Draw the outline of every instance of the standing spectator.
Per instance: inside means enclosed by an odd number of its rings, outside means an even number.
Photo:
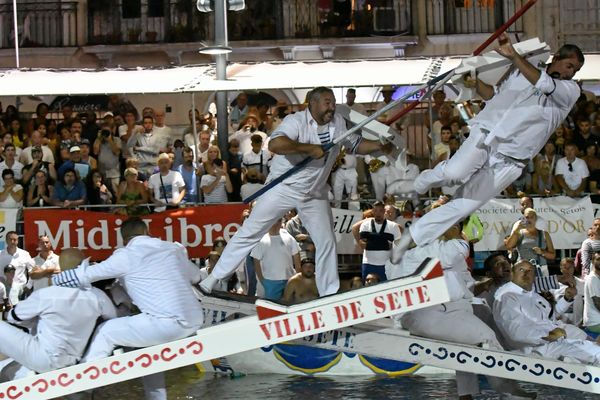
[[[61,132],[62,128],[66,127],[68,128],[72,120],[73,116],[73,109],[71,105],[69,104],[64,104],[61,109],[62,116],[63,118],[61,122],[57,125],[57,132]]]
[[[581,153],[585,153],[588,145],[600,145],[600,138],[596,136],[592,135],[590,121],[585,117],[580,117],[576,122],[576,130],[573,139],[573,141],[576,145]]]
[[[43,155],[42,160],[51,163],[55,163],[54,156],[52,150],[48,146],[43,144],[43,139],[42,134],[36,130],[32,132],[30,140],[30,145],[24,149],[21,153],[20,160],[23,165],[31,164],[33,160],[32,151],[34,147],[40,147],[42,151]]]
[[[233,202],[237,202],[242,201],[243,197],[241,196],[242,178],[242,156],[239,152],[239,141],[236,139],[232,139],[234,140],[229,141],[228,147],[229,157],[229,175],[232,185],[232,192],[229,196],[229,201]]]
[[[58,175],[59,179],[63,179],[65,173],[69,170],[75,170],[77,173],[80,180],[86,180],[88,176],[91,169],[89,165],[82,160],[81,155],[81,148],[76,145],[70,147],[69,152],[69,160],[65,161],[61,165],[58,169]]]
[[[78,207],[86,203],[87,195],[85,185],[78,177],[74,169],[66,169],[62,178],[56,185],[53,192],[52,201],[52,205],[64,208]]]
[[[268,175],[269,168],[268,166],[272,157],[268,150],[263,148],[263,137],[258,134],[254,134],[250,137],[251,145],[251,150],[243,154],[242,161],[243,168],[246,172],[253,169],[265,176]]]
[[[32,149],[32,156],[33,160],[32,163],[28,164],[23,167],[22,174],[22,181],[24,187],[28,188],[36,182],[32,182],[32,178],[35,177],[38,172],[43,172],[46,176],[46,180],[49,180],[53,182],[57,179],[57,172],[53,164],[42,160],[43,155],[41,147],[37,146]]]
[[[598,146],[593,143],[588,144],[585,150],[585,155],[581,157],[585,162],[587,166],[590,173],[590,179],[592,179],[592,176],[600,170],[600,159],[598,156]]]
[[[352,88],[348,88],[347,90],[346,97],[346,102],[345,104],[351,109],[361,114],[366,115],[367,111],[364,105],[355,102],[356,96],[356,89]]]
[[[168,137],[153,132],[154,122],[153,117],[147,115],[143,117],[143,133],[138,132],[134,133],[127,143],[127,147],[130,149],[132,154],[136,156],[139,160],[140,169],[149,175],[153,173],[154,168],[157,163],[159,154],[164,153],[168,153]]]
[[[11,143],[5,145],[4,150],[3,156],[4,160],[0,164],[0,173],[5,170],[8,169],[12,170],[15,179],[20,182],[22,177],[23,164],[16,160],[16,153],[15,146]],[[0,180],[0,187],[4,184],[2,180]]]
[[[248,98],[246,93],[242,92],[238,94],[238,95],[229,115],[229,123],[233,131],[236,131],[241,124],[240,122],[245,118],[248,113]]]
[[[595,333],[600,333],[600,253],[596,252],[593,257],[593,268],[590,274],[585,278],[584,291],[584,305],[583,324],[588,331]]]
[[[565,145],[565,157],[558,160],[556,168],[556,179],[559,186],[565,194],[571,197],[579,197],[587,190],[587,178],[589,175],[589,171],[585,161],[577,157],[578,149],[574,143],[569,143]]]
[[[300,249],[295,239],[286,231],[282,229],[281,220],[278,220],[263,237],[250,254],[254,260],[254,265],[257,277],[264,288],[264,295],[266,299],[273,300],[279,300],[282,296],[287,282],[296,272],[300,271]]]
[[[5,132],[2,136],[2,141],[0,144],[0,157],[4,152],[5,146],[10,143],[14,145],[12,140],[12,136],[9,132]],[[18,147],[15,147],[16,155],[15,159],[19,160],[22,149]]]
[[[43,235],[39,237],[38,246],[38,254],[34,259],[35,266],[32,269],[29,274],[30,278],[30,282],[34,291],[47,287],[51,285],[51,275],[62,272],[59,265],[59,256],[53,252],[52,245],[48,236]]]
[[[264,177],[254,169],[250,169],[245,175],[246,181],[241,187],[240,192],[242,199],[245,199],[252,195],[262,188],[264,187]]]
[[[540,162],[545,161],[548,163],[550,171],[552,176],[554,177],[556,164],[559,157],[556,153],[556,147],[554,143],[550,139],[545,145],[542,151],[536,158],[536,171]]]
[[[48,206],[52,205],[53,191],[54,187],[48,183],[48,178],[46,172],[39,170],[35,174],[35,179],[29,186],[27,193],[27,199],[26,203],[28,207],[41,207]]]
[[[205,203],[222,203],[227,202],[227,193],[231,193],[233,189],[227,170],[227,166],[225,162],[218,158],[211,163],[205,163],[205,169],[206,173],[202,176],[200,184]],[[209,150],[209,160],[211,157],[211,153],[217,153],[217,150],[215,146],[211,146]]]
[[[7,266],[12,265],[15,269],[15,273],[9,295],[10,302],[13,306],[17,304],[27,282],[27,274],[31,271],[35,264],[33,260],[28,252],[18,247],[18,234],[14,231],[10,231],[6,233],[6,248],[0,251],[0,267],[2,270]]]
[[[537,214],[533,208],[527,208],[524,212],[524,218],[518,226],[512,231],[510,236],[505,241],[506,248],[510,250],[517,249],[518,253],[517,262],[524,261],[528,261],[535,262],[537,266],[542,266],[543,273],[544,277],[549,275],[547,268],[548,261],[553,261],[556,257],[552,240],[548,232],[537,228],[536,226],[537,218]]]
[[[87,138],[83,138],[79,144],[79,145],[81,152],[81,162],[85,164],[88,164],[91,170],[93,170],[97,169],[97,162],[95,158],[90,155],[90,143],[91,143]]]
[[[193,149],[195,157],[194,157],[196,162],[201,163],[207,161],[207,155],[208,149],[211,144],[212,134],[210,130],[205,128],[198,130],[198,138],[197,145],[193,138],[193,132],[185,135],[184,140],[184,145]]]
[[[4,169],[1,174],[4,185],[0,191],[0,208],[21,208],[23,204],[24,191],[22,186],[16,182],[13,171],[10,169]]]
[[[12,141],[15,146],[23,149],[28,140],[24,132],[23,126],[18,118],[14,118],[9,122],[8,126],[8,130],[12,136]]]
[[[148,187],[150,194],[151,201],[158,205],[154,210],[158,212],[166,210],[168,208],[177,208],[183,199],[186,192],[185,183],[181,175],[178,171],[172,171],[171,166],[172,162],[168,154],[162,152],[158,158],[158,172],[149,177],[148,183]]]
[[[172,129],[165,124],[166,115],[165,110],[161,109],[154,110],[154,116],[155,122],[154,129],[155,133],[165,136],[172,139]]]
[[[583,279],[590,273],[593,254],[600,252],[600,218],[595,218],[592,225],[590,234],[588,238],[584,240],[581,246],[581,258],[582,268],[581,275]]]
[[[550,164],[547,160],[543,159],[538,161],[536,169],[533,174],[532,179],[532,192],[540,196],[549,196],[554,195],[560,193],[560,191],[552,173]]]
[[[236,139],[240,142],[240,152],[242,155],[252,151],[252,143],[251,138],[255,135],[260,135],[262,138],[263,147],[266,148],[266,142],[267,136],[265,133],[258,130],[259,120],[257,115],[252,113],[247,115],[241,122],[240,127],[241,128],[231,135],[230,134],[229,141]]]
[[[119,213],[128,215],[129,216],[139,216],[148,213],[148,207],[140,207],[141,204],[147,204],[149,200],[148,197],[148,192],[145,186],[138,178],[138,171],[134,168],[127,168],[124,173],[125,179],[119,186],[117,192],[117,204],[123,204],[127,207],[118,210]]]
[[[373,217],[365,219],[361,224],[359,230],[359,238],[358,243],[363,250],[362,275],[363,281],[369,273],[376,273],[379,277],[381,282],[387,280],[385,266],[391,255],[391,246],[393,241],[400,238],[401,234],[399,227],[396,223],[385,218],[385,207],[384,203],[380,201],[376,201],[373,205]]]
[[[201,171],[197,164],[194,161],[194,156],[193,149],[189,147],[185,147],[183,150],[183,163],[176,169],[181,175],[185,183],[185,191],[184,202],[190,204],[197,204],[200,200],[199,195],[199,176],[201,175]]]
[[[285,225],[286,230],[295,238],[299,245],[302,251],[311,253],[315,251],[315,247],[313,242],[309,235],[308,231],[303,224],[299,215],[298,215],[296,210],[293,210],[289,213],[294,216],[288,220]]]
[[[188,112],[189,126],[184,129],[183,134],[184,139],[185,141],[185,136],[191,133],[193,133],[193,123],[192,112],[191,108]],[[198,129],[198,124],[201,120],[200,113],[198,109],[194,109],[196,125]],[[198,132],[202,131],[197,129],[197,133]]]
[[[105,177],[109,187],[116,193],[119,184],[120,176],[120,166],[119,162],[122,144],[121,139],[111,131],[108,125],[104,124],[103,125],[94,142],[94,153],[98,155],[98,169]]]

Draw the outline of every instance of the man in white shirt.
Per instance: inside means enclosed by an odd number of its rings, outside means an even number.
[[[340,164],[332,177],[333,183],[333,190],[335,205],[336,207],[340,207],[343,196],[344,188],[349,199],[354,200],[358,199],[358,193],[357,188],[358,184],[357,157],[352,154],[344,154],[344,155],[339,162]]]
[[[132,154],[138,158],[139,162],[139,168],[143,170],[148,175],[152,174],[157,162],[157,158],[161,153],[165,153],[169,151],[169,139],[167,136],[154,132],[154,121],[153,117],[148,115],[143,117],[143,132],[137,132],[132,135],[127,142],[127,146]]]
[[[258,135],[262,137],[262,148],[267,149],[267,134],[257,129],[260,123],[258,116],[254,114],[249,114],[241,121],[240,128],[233,134],[229,136],[229,142],[236,138],[239,142],[239,150],[242,155],[252,151],[252,136]]]
[[[423,171],[415,182],[415,190],[420,193],[425,193],[432,187],[450,186],[462,184],[450,202],[433,210],[411,226],[394,249],[394,259],[398,261],[413,241],[418,245],[423,245],[456,222],[473,213],[493,197],[498,194],[520,176],[524,167],[541,149],[555,130],[568,115],[580,94],[580,88],[572,78],[584,63],[583,53],[575,45],[565,45],[555,55],[552,62],[545,71],[539,70],[516,52],[506,34],[499,38],[500,46],[497,51],[512,62],[514,71],[497,89],[477,79],[467,79],[469,85],[475,87],[479,95],[488,100],[485,108],[471,120],[471,128],[469,137],[449,160],[440,163],[432,170]]]
[[[189,133],[184,136],[184,144],[194,150],[194,158],[199,164],[208,160],[207,156],[208,150],[211,145],[212,137],[212,132],[207,128],[198,132],[198,139],[197,144],[194,140],[193,136],[193,132]]]
[[[171,171],[171,160],[167,153],[161,153],[158,159],[158,165],[159,171],[151,176],[148,181],[148,188],[150,191],[151,199],[158,207],[154,208],[156,212],[164,211],[169,206],[178,206],[184,198],[186,190],[185,183],[181,174],[177,171]]]
[[[51,285],[51,279],[52,275],[62,272],[59,265],[59,256],[53,252],[52,245],[48,236],[43,235],[39,237],[38,246],[38,254],[34,259],[35,265],[29,274],[30,278],[30,283],[34,291],[47,287]]]
[[[577,145],[573,143],[568,143],[565,147],[565,156],[557,161],[556,169],[555,171],[556,181],[565,194],[571,197],[580,197],[587,189],[587,177],[589,177],[589,170],[585,161],[577,157],[578,151],[579,151]]]
[[[159,108],[159,109],[154,110],[154,117],[155,123],[153,129],[155,133],[159,134],[164,135],[169,138],[171,143],[173,141],[171,135],[172,129],[165,124],[166,115],[165,110]]]
[[[600,333],[600,253],[596,252],[594,255],[592,260],[593,268],[590,274],[586,277],[584,287],[584,303],[583,324],[587,330],[596,333]]]
[[[450,296],[450,301],[446,303],[403,314],[401,318],[402,327],[409,330],[411,334],[435,339],[470,345],[486,345],[493,349],[503,350],[493,330],[473,314],[472,302],[473,294],[470,289],[474,282],[467,267],[466,260],[469,254],[469,244],[462,238],[461,225],[457,224],[451,228],[441,237],[426,245],[409,250],[399,265],[388,263],[387,267],[391,278],[399,278],[413,273],[427,257],[434,257],[440,259]],[[460,399],[468,398],[479,393],[479,384],[477,375],[460,371],[456,371],[457,390]],[[515,382],[488,376],[488,381],[494,390],[500,393],[519,395],[523,398],[531,397],[531,394],[523,392]]]
[[[373,217],[365,219],[360,226],[359,231],[359,245],[363,249],[362,266],[362,278],[364,282],[367,275],[375,272],[379,277],[380,282],[387,280],[385,265],[389,259],[391,254],[391,246],[394,240],[400,239],[401,233],[398,224],[385,218],[385,205],[382,201],[377,201],[372,205]]]
[[[24,166],[22,163],[16,160],[16,148],[11,142],[5,145],[3,154],[4,160],[0,164],[0,187],[4,186],[4,183],[1,177],[1,172],[7,169],[12,169],[15,181],[21,182],[22,176],[22,170]]]
[[[55,163],[54,155],[51,149],[47,146],[42,144],[42,134],[38,131],[32,131],[30,139],[30,146],[26,147],[21,153],[20,160],[23,165],[27,165],[33,162],[32,151],[33,147],[41,147],[43,156],[42,161],[51,163]]]
[[[203,311],[194,293],[192,285],[200,281],[199,269],[189,261],[185,247],[178,243],[164,241],[149,236],[146,224],[139,218],[131,218],[122,223],[121,233],[125,247],[119,248],[105,261],[91,266],[84,262],[76,269],[63,272],[53,277],[53,284],[59,286],[89,288],[93,282],[114,278],[118,279],[135,305],[140,309],[141,314],[113,319],[100,325],[96,331],[82,361],[86,362],[108,357],[116,346],[136,347],[146,347],[184,338],[193,334],[203,325]],[[158,385],[155,398],[167,399],[164,385]]]
[[[278,177],[309,155],[312,159],[304,168],[271,189],[267,195],[258,199],[249,217],[229,242],[213,272],[201,285],[202,290],[209,294],[215,281],[230,275],[276,221],[281,219],[290,209],[296,209],[316,246],[316,266],[317,286],[321,296],[337,293],[339,287],[336,242],[332,229],[333,219],[328,197],[327,180],[342,145],[346,147],[349,153],[365,154],[389,148],[378,141],[363,140],[360,135],[354,135],[333,147],[329,152],[325,153],[322,146],[332,141],[346,132],[346,124],[343,118],[335,113],[335,97],[331,88],[319,87],[312,90],[308,95],[309,104],[305,110],[286,117],[282,124],[270,135],[269,150],[274,154],[268,181]]]
[[[91,287],[87,290],[63,287],[49,287],[43,290],[36,291],[29,297],[14,307],[9,313],[7,322],[0,321],[0,353],[11,358],[2,362],[3,369],[14,361],[19,364],[7,374],[12,379],[24,378],[31,371],[42,373],[76,364],[80,359],[93,332],[98,318],[109,319],[116,317],[116,310],[108,296],[98,289]],[[37,324],[36,335],[28,334],[13,325],[30,328]],[[71,252],[80,253],[77,249],[65,249],[66,254]],[[63,269],[68,270],[66,262]]]
[[[246,93],[242,92],[238,94],[236,99],[236,103],[231,109],[229,116],[229,123],[232,129],[236,131],[240,125],[241,127],[241,121],[245,118],[248,113],[249,109],[248,104],[248,97]]]
[[[15,274],[9,295],[9,299],[11,304],[15,305],[19,302],[19,298],[27,282],[27,275],[35,265],[34,261],[28,252],[22,249],[18,248],[18,234],[14,231],[10,231],[6,233],[6,247],[0,253],[0,270],[3,270],[4,266],[11,265],[15,268]],[[0,278],[1,279],[5,278],[3,274]]]
[[[504,285],[496,291],[493,309],[494,319],[509,349],[552,359],[560,359],[568,357],[581,362],[600,366],[600,346],[593,342],[586,340],[587,335],[575,326],[559,323],[555,318],[551,317],[552,307],[545,299],[533,290],[533,285],[535,278],[535,267],[527,261],[521,261],[513,266],[513,272],[512,281]],[[557,309],[562,308],[559,301],[556,306]]]
[[[268,176],[268,166],[272,157],[268,150],[263,148],[263,137],[258,134],[254,134],[250,137],[251,143],[251,150],[243,154],[242,161],[242,166],[246,172],[252,169],[256,171],[264,176]]]
[[[296,273],[300,271],[300,248],[296,241],[283,227],[280,219],[270,229],[251,252],[258,281],[261,283],[264,289],[264,298],[271,300],[280,300],[283,294],[288,280]]]

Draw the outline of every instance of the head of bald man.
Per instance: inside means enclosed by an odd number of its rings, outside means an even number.
[[[69,248],[67,249],[63,249],[60,254],[59,261],[59,265],[62,271],[73,269],[80,265],[82,261],[86,259],[84,252],[79,249],[75,248]]]

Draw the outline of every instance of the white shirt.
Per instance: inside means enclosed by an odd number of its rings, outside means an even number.
[[[257,134],[261,136],[263,140],[263,144],[262,149],[267,149],[267,137],[266,133],[257,130],[253,132],[246,130],[242,129],[237,131],[233,134],[229,136],[229,143],[234,139],[238,140],[240,145],[239,149],[239,153],[242,154],[252,151],[251,136]]]
[[[262,149],[259,153],[255,153],[252,149],[251,151],[243,154],[242,160],[242,164],[244,168],[249,169],[254,169],[259,172],[266,176],[268,173],[268,166],[272,157],[271,153],[267,150]],[[260,167],[262,163],[262,168]]]
[[[262,188],[264,185],[260,183],[246,183],[241,186],[240,190],[240,194],[242,199],[245,199],[252,195]]]
[[[326,199],[328,194],[327,179],[343,144],[350,153],[354,153],[362,138],[359,134],[354,134],[331,149],[329,153],[323,158],[309,162],[304,168],[286,179],[282,183],[291,186],[301,195],[310,195],[315,198]],[[271,140],[280,136],[285,136],[294,141],[322,145],[317,132],[319,126],[310,113],[308,109],[287,116],[271,135]],[[305,158],[307,156],[298,154],[282,155],[275,154],[273,158],[269,175],[266,182],[268,182],[281,175]],[[346,132],[346,122],[340,114],[334,114],[333,120],[326,126],[329,131],[331,140],[334,140]]]
[[[201,326],[203,319],[202,309],[193,291],[192,285],[200,281],[199,269],[189,261],[185,247],[176,242],[169,242],[147,236],[137,236],[130,240],[127,246],[117,249],[106,261],[90,266],[85,261],[76,269],[63,272],[53,277],[52,281],[54,285],[89,288],[92,282],[106,279],[117,278],[132,300],[142,312],[158,318],[173,318],[185,327]]]
[[[203,192],[204,200],[205,203],[223,203],[227,202],[226,180],[226,176],[221,176],[220,181],[214,188],[210,193]],[[201,178],[200,185],[201,189],[210,185],[216,180],[215,176],[208,174],[204,174]]]
[[[566,328],[548,316],[552,307],[544,298],[534,291],[526,291],[512,282],[508,282],[496,291],[493,307],[494,319],[504,338],[510,350],[522,350],[526,353],[530,353],[530,347],[549,343],[542,338],[547,336],[549,332],[557,328]],[[564,309],[563,305],[557,304],[556,309]],[[566,302],[562,298],[559,302]]]
[[[261,240],[251,252],[251,256],[261,262],[261,267],[262,273],[265,279],[274,280],[286,280],[292,277],[295,273],[293,260],[293,256],[299,253],[300,249],[298,244],[294,238],[285,230],[281,229],[278,235],[265,234]]]
[[[31,296],[17,304],[13,310],[8,315],[8,322],[19,325],[20,320],[24,322],[38,319],[36,339],[51,355],[66,355],[79,359],[82,355],[90,337],[94,330],[97,318],[111,319],[116,317],[116,310],[110,299],[100,290],[95,288],[88,290],[53,286],[38,291],[34,291]]]
[[[494,97],[487,101],[486,107],[471,120],[471,125],[480,127],[490,131],[484,143],[492,144],[499,153],[520,160],[528,160],[533,158],[542,148],[552,134],[568,115],[580,94],[580,89],[576,82],[572,80],[553,79],[544,71],[540,71],[541,76],[534,86],[519,72],[515,71],[502,83]]]
[[[391,279],[402,277],[412,274],[423,262],[427,258],[438,258],[444,270],[444,274],[450,297],[450,301],[455,301],[465,299],[471,299],[473,295],[470,288],[473,284],[473,280],[467,266],[466,259],[469,254],[469,246],[467,242],[463,240],[441,240],[437,239],[423,246],[419,246],[407,251],[398,265],[391,264],[388,260],[386,267],[386,275]]]
[[[401,234],[398,224],[389,220],[385,220],[386,226],[382,233],[384,237],[386,235],[390,246],[388,250],[369,250],[365,249],[363,252],[363,264],[369,264],[379,266],[383,266],[390,257],[391,255],[391,243],[396,239],[400,238]],[[361,224],[359,230],[362,236],[369,233],[373,233],[372,224],[373,222],[375,229],[375,234],[380,232],[383,224],[379,224],[372,218],[366,218]],[[367,237],[367,242],[369,241]]]
[[[20,156],[20,161],[25,165],[31,164],[33,162],[32,153],[32,146],[27,146],[22,152]],[[52,151],[47,145],[41,145],[42,155],[42,161],[48,162],[54,164],[55,162],[54,156]]]
[[[565,156],[557,161],[555,175],[562,175],[568,187],[572,190],[576,190],[580,186],[583,179],[589,177],[589,171],[586,163],[582,159],[576,158],[571,164],[572,172],[569,167],[569,162]]]
[[[166,176],[162,176],[160,172],[151,175],[148,181],[148,188],[153,191],[155,199],[165,203],[172,203],[174,199],[178,198],[181,192],[181,190],[185,188],[185,183],[180,173],[176,171],[169,171]],[[164,211],[167,207],[156,207],[154,211]],[[162,185],[161,182],[161,176],[162,178]]]
[[[45,259],[38,254],[34,259],[35,265],[43,270],[49,270],[47,269],[55,270],[58,265],[59,267],[59,256],[53,252]],[[51,277],[43,277],[38,279],[31,279],[30,282],[32,282],[33,290],[38,290],[46,287],[51,286]]]
[[[357,163],[357,156],[353,154],[350,154],[346,153],[346,154],[343,158],[343,163],[340,165],[339,169],[349,169],[353,170],[356,169]]]
[[[23,201],[22,200],[18,202],[9,194],[5,200],[0,202],[0,208],[18,208],[22,207],[23,203]],[[15,184],[12,189],[12,192],[17,193],[15,192],[22,191],[23,191],[23,187],[19,184]]]
[[[600,310],[597,309],[593,301],[593,297],[600,297],[600,277],[592,270],[589,275],[585,278],[584,297],[584,306],[583,325],[587,327],[600,324]]]
[[[18,247],[13,255],[9,254],[5,248],[0,253],[0,276],[4,279],[4,267],[10,264],[15,267],[15,275],[13,281],[13,286],[24,285],[27,281],[26,271],[30,272],[35,265],[34,261],[28,252]]]

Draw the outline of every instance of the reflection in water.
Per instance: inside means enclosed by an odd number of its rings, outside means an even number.
[[[396,400],[433,399],[437,400],[456,399],[456,392],[454,380],[452,376],[422,377],[417,376],[389,378],[385,377],[317,377],[274,375],[251,375],[234,379],[209,373],[201,375],[195,367],[188,367],[167,373],[169,400],[237,400],[241,399],[250,400],[311,399],[323,398],[329,400],[368,400],[391,399]],[[138,379],[98,390],[95,394],[94,400],[144,400],[142,382]],[[537,391],[537,399],[566,400],[576,400],[598,399],[598,395],[544,386],[525,384],[524,388],[529,391]],[[488,400],[497,399],[498,395],[491,391],[486,382],[482,381],[483,394],[476,399]]]

